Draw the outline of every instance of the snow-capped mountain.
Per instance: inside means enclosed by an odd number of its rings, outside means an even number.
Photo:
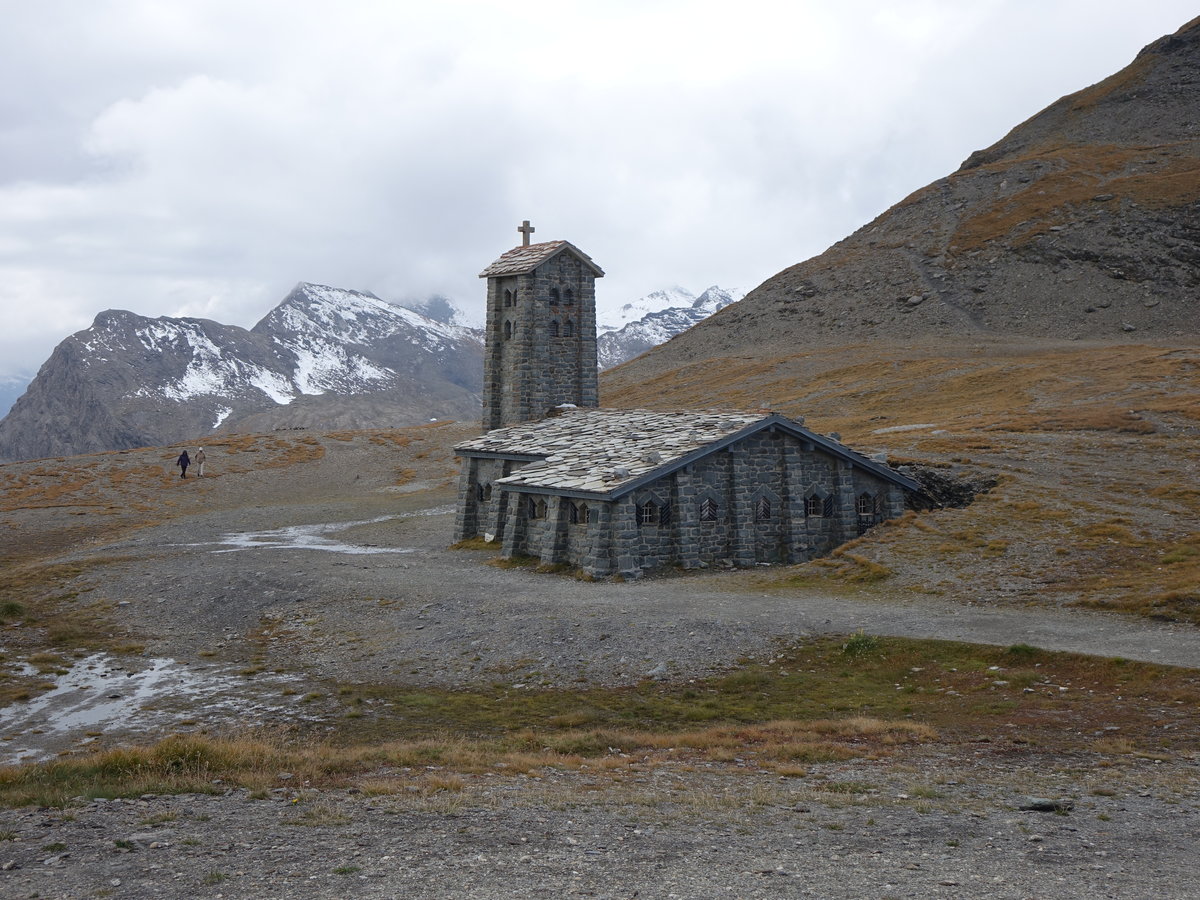
[[[295,394],[368,393],[395,386],[396,378],[412,375],[432,359],[441,360],[467,346],[475,347],[479,357],[480,336],[472,329],[446,324],[406,308],[389,304],[371,294],[311,284],[300,284],[288,297],[250,330],[264,336],[289,353],[294,363],[292,382]],[[448,374],[453,382],[478,389],[479,376],[455,375],[452,368]]]
[[[116,309],[99,313],[92,326],[63,340],[0,425],[0,459],[9,460],[173,443],[206,435],[218,428],[248,427],[257,430],[293,426],[345,428],[410,424],[435,418],[472,418],[478,414],[482,346],[478,331],[438,322],[365,293],[302,283],[250,330],[197,318],[149,318]]]
[[[399,301],[398,305],[418,313],[427,318],[446,324],[478,329],[483,329],[484,325],[483,319],[473,315],[459,306],[452,300],[440,295],[433,295],[424,299]]]
[[[697,299],[695,294],[681,286],[673,286],[652,292],[635,300],[617,307],[597,310],[597,330],[599,334],[616,331],[653,313],[672,308],[689,308]]]
[[[603,370],[633,358],[681,333],[721,309],[741,299],[742,293],[711,286],[698,297],[679,287],[655,292],[621,308],[631,315],[636,311],[646,309],[650,311],[616,329],[600,334],[598,338],[598,352],[599,366]],[[662,306],[663,302],[682,298],[689,300],[686,304]]]

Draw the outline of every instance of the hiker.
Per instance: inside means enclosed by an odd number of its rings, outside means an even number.
[[[194,458],[194,462],[197,467],[197,471],[198,477],[204,477],[204,467],[206,459],[206,455],[204,450],[202,447],[198,449]]]
[[[186,448],[181,454],[177,460],[176,465],[181,468],[181,478],[186,478],[186,472],[190,463],[190,459],[186,450]]]

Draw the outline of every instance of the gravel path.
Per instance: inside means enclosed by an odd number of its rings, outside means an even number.
[[[1014,643],[1200,668],[1200,632],[1192,626],[1048,607],[984,607],[912,595],[901,601],[762,587],[752,575],[733,572],[658,578],[628,583],[584,583],[568,577],[489,566],[487,552],[448,550],[452,520],[447,492],[405,497],[403,510],[390,502],[378,520],[360,505],[241,510],[234,524],[224,512],[191,517],[186,524],[186,542],[169,542],[181,536],[179,523],[146,532],[104,551],[130,559],[110,569],[106,596],[126,604],[117,613],[135,631],[157,636],[149,645],[154,656],[190,657],[264,625],[276,635],[266,662],[273,667],[302,650],[306,670],[316,677],[366,681],[389,672],[411,681],[451,685],[492,679],[501,670],[519,682],[527,671],[550,683],[630,683],[655,670],[673,677],[708,673],[810,634],[855,632],[1009,645]],[[352,523],[315,536],[297,527]],[[271,547],[244,547],[251,532]],[[329,549],[311,548],[316,537]]]

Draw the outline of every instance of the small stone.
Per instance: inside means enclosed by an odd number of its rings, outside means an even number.
[[[1069,799],[1030,798],[1026,803],[1018,807],[1021,811],[1055,812],[1066,812],[1074,809],[1074,801]]]

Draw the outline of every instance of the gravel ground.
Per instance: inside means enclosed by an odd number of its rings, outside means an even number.
[[[598,780],[582,772],[463,776],[461,787],[430,795],[416,787],[383,796],[296,786],[284,773],[263,799],[243,793],[84,803],[76,808],[0,810],[0,896],[25,897],[752,897],[1193,897],[1194,839],[1200,832],[1195,754],[1159,761],[1129,757],[1104,771],[1024,745],[918,747],[881,760],[814,765],[802,779],[756,770],[656,767]],[[487,565],[486,551],[449,550],[452,465],[444,440],[402,455],[385,443],[326,440],[324,457],[274,469],[265,449],[251,468],[213,459],[211,479],[180,481],[164,471],[176,449],[0,467],[12,496],[40,477],[85,485],[42,503],[10,503],[4,513],[17,550],[49,560],[90,561],[68,584],[146,646],[144,657],[120,661],[133,675],[167,658],[257,702],[266,681],[230,688],[229,674],[252,661],[271,678],[295,678],[297,691],[349,682],[522,685],[614,684],[696,677],[815,634],[853,631],[1048,647],[1200,667],[1197,629],[1053,607],[989,603],[986,584],[972,598],[780,590],[769,573],[722,573],[599,584]],[[152,738],[200,713],[204,725],[222,723],[220,692],[201,695],[159,696],[155,717],[107,724],[103,739]],[[224,702],[230,724],[272,722],[295,714],[294,707],[248,708]],[[48,753],[82,739],[26,723]],[[1032,796],[1072,801],[1063,814],[1022,810]]]
[[[916,759],[904,768],[863,761],[827,767],[802,782],[754,772],[725,776],[657,769],[595,794],[587,776],[547,773],[519,779],[478,776],[456,795],[374,797],[281,786],[266,799],[251,799],[243,792],[92,802],[68,811],[25,809],[0,813],[8,842],[0,846],[5,897],[74,898],[517,897],[587,896],[608,898],[801,897],[1187,898],[1200,896],[1194,884],[1194,841],[1200,822],[1194,778],[1151,765],[1097,778],[1089,793],[1087,776],[1069,781],[1030,758],[1014,765],[979,759],[962,768],[943,768],[933,785]],[[1060,813],[1025,810],[1035,788],[1074,805]],[[858,783],[865,794],[846,794],[820,789],[821,776]]]

